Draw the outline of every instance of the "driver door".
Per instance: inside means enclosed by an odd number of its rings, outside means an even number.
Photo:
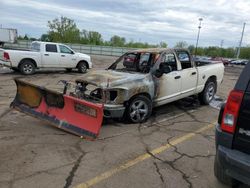
[[[67,47],[63,45],[59,45],[60,55],[60,67],[64,67],[68,68],[75,67],[76,65],[76,59],[75,55],[76,56],[72,50]]]
[[[172,53],[165,53],[163,57],[163,62],[160,63],[166,63],[171,67],[172,71],[168,73],[163,73],[161,77],[160,78],[156,78],[156,93],[155,106],[157,106],[165,104],[176,100],[180,98],[181,96],[181,75],[179,70],[178,72],[178,65],[174,54]]]

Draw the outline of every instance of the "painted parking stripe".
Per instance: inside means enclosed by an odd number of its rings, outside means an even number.
[[[105,172],[100,174],[97,176],[87,181],[76,186],[75,188],[87,188],[99,183],[104,180],[109,178],[114,175],[135,165],[147,159],[153,157],[147,153],[146,153],[124,163]],[[173,146],[170,145],[174,145],[174,146],[183,142],[190,139],[196,135],[212,128],[213,128],[216,122],[209,124],[199,129],[194,132],[186,134],[185,135],[173,140],[174,141],[170,141],[170,144],[166,144],[155,149],[150,152],[154,155],[162,153],[162,152],[167,150]]]

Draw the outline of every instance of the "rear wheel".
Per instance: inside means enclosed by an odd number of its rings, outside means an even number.
[[[80,62],[77,67],[78,68],[78,72],[82,73],[86,73],[87,71],[87,63],[85,62]]]
[[[212,81],[208,81],[205,85],[205,87],[203,91],[201,91],[203,92],[199,94],[199,99],[201,103],[207,105],[213,100],[216,90],[216,84]]]
[[[142,95],[139,95],[130,100],[130,101],[126,109],[126,114],[125,112],[126,118],[127,120],[134,123],[141,123],[146,121],[150,116],[152,112],[152,104],[151,100],[147,97]]]
[[[229,186],[233,186],[237,185],[237,181],[232,178],[225,173],[225,169],[223,167],[220,163],[219,158],[217,152],[216,154],[214,164],[214,173],[217,179],[222,183]]]
[[[28,60],[24,60],[26,61],[23,61],[19,67],[19,71],[20,70],[22,74],[29,75],[33,74],[35,71],[35,67],[34,63]]]

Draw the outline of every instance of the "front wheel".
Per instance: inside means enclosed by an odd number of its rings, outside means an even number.
[[[201,103],[207,105],[214,99],[214,96],[216,92],[216,84],[214,82],[210,81],[206,83],[205,86],[204,91],[203,89],[202,93],[199,94],[199,98]]]
[[[129,103],[126,109],[126,119],[131,122],[136,123],[141,123],[146,121],[150,116],[152,112],[152,104],[151,100],[148,97],[141,95],[134,97]]]
[[[86,73],[87,71],[87,64],[84,62],[80,62],[77,67],[78,68],[78,72],[82,73]]]

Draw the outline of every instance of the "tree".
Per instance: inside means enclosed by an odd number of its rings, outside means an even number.
[[[126,41],[127,40],[123,37],[121,37],[119,36],[115,35],[111,37],[110,41],[110,45],[112,46],[116,46],[123,47],[125,45]]]
[[[189,44],[188,49],[190,52],[190,53],[194,54],[195,50],[195,46],[194,45],[190,45]]]
[[[41,41],[50,42],[51,40],[50,41],[50,36],[47,34],[42,34],[40,38]]]
[[[178,48],[187,48],[188,46],[187,42],[185,41],[180,41],[176,43],[175,47]]]
[[[66,17],[61,16],[60,19],[57,18],[51,21],[48,21],[49,32],[48,33],[50,40],[56,42],[66,42],[64,43],[71,42],[79,42],[80,38],[80,32],[75,23],[74,20],[70,19]]]
[[[93,31],[82,30],[81,35],[81,43],[86,44],[98,45],[102,45],[103,43],[102,35],[99,32]]]
[[[165,42],[161,41],[159,45],[159,47],[163,48],[167,48],[168,44]]]
[[[89,44],[97,45],[101,45],[103,42],[102,36],[99,32],[93,31],[89,31]]]
[[[250,59],[250,47],[243,47],[242,49],[241,47],[240,54],[240,58],[246,59]]]

